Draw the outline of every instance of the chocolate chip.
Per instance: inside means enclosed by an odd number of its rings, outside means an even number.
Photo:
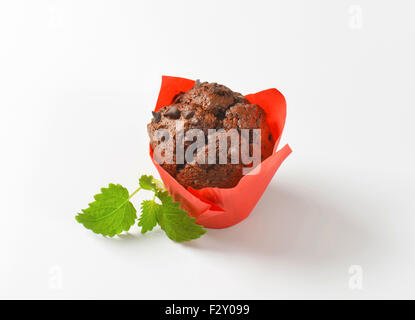
[[[181,101],[182,95],[183,97],[184,92],[179,92],[181,93],[176,94],[173,99],[172,102],[175,103],[180,103]]]
[[[173,119],[177,119],[180,118],[180,113],[179,109],[175,106],[171,107],[165,114],[165,116],[169,117]]]
[[[194,88],[198,88],[200,85],[201,84],[200,79],[197,79],[194,84]]]
[[[222,109],[220,108],[223,106],[218,106],[217,114],[216,115],[218,120],[223,120],[225,117],[225,111]]]
[[[178,171],[184,169],[185,165],[186,164],[177,164],[176,167],[177,172]]]
[[[212,92],[215,94],[220,95],[218,96],[223,96],[227,95],[227,91],[226,93],[223,88],[218,86],[216,86],[212,88]]]
[[[161,116],[160,112],[156,112],[152,111],[152,114],[155,121],[157,123],[160,121],[161,117]]]
[[[185,111],[182,113],[185,119],[190,119],[192,116],[193,118],[194,112],[195,111]]]

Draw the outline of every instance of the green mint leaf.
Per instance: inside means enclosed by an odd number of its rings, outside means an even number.
[[[128,231],[135,221],[137,219],[136,210],[129,200],[129,193],[127,189],[118,184],[109,184],[109,188],[102,188],[101,193],[94,196],[95,201],[89,204],[88,208],[83,210],[76,216],[76,220],[87,228],[96,233],[112,237],[124,231]]]
[[[153,176],[149,175],[142,175],[139,180],[139,184],[141,188],[147,190],[151,190],[156,191],[157,189],[156,183],[155,182]]]
[[[155,195],[163,202],[157,214],[157,219],[160,226],[166,233],[170,239],[179,242],[188,241],[198,238],[207,232],[202,226],[195,224],[195,218],[188,216],[186,211],[182,210],[179,202],[175,202],[171,196],[169,196],[167,191],[162,192],[160,191]]]
[[[160,200],[164,206],[171,206],[180,207],[180,203],[174,201],[172,196],[170,196],[168,191],[162,190],[158,190],[156,193],[156,195]]]
[[[141,209],[142,213],[139,220],[138,224],[141,228],[141,233],[146,233],[147,231],[151,231],[157,224],[157,216],[158,212],[160,209],[160,205],[153,200],[144,200],[141,204]]]

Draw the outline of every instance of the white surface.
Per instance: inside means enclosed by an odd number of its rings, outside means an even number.
[[[415,298],[415,235],[414,66],[414,1],[193,1],[83,1],[1,1],[0,6],[0,99],[1,167],[0,298],[392,298]],[[283,165],[249,218],[236,226],[225,230],[209,230],[206,236],[189,244],[173,243],[159,230],[141,237],[136,227],[120,239],[107,239],[96,235],[76,223],[74,217],[78,210],[87,206],[99,188],[111,182],[120,183],[133,190],[141,173],[157,174],[147,154],[146,124],[156,100],[162,74],[219,82],[245,94],[276,86],[285,95],[288,103],[288,116],[281,146],[288,142],[294,151]],[[349,289],[349,267],[358,264],[363,270],[362,290]],[[134,199],[135,204],[148,195],[142,193]]]

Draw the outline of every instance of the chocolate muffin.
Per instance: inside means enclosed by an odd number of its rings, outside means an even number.
[[[245,143],[248,147],[251,155],[255,144],[260,143],[253,138],[252,132],[248,137],[238,134],[236,139],[234,135],[244,129],[261,129],[260,139],[261,162],[272,154],[274,139],[268,126],[265,111],[256,104],[250,104],[244,96],[231,90],[225,86],[215,83],[201,82],[197,80],[193,88],[187,92],[177,95],[170,104],[153,113],[153,120],[147,125],[151,148],[155,150],[161,143],[171,143],[170,148],[164,149],[161,153],[162,157],[169,156],[171,161],[161,163],[161,166],[181,184],[185,187],[190,187],[197,189],[208,187],[231,188],[237,185],[243,175],[243,168],[253,164],[244,164],[241,160],[241,144]],[[192,129],[200,129],[191,142],[183,138],[187,133],[193,133]],[[220,138],[228,142],[224,148],[220,150]],[[159,130],[164,130],[165,137],[161,138]],[[181,150],[177,150],[176,142],[180,142]],[[236,156],[237,161],[232,161],[232,156]],[[233,138],[237,144],[231,144]],[[201,147],[196,149],[197,142]]]

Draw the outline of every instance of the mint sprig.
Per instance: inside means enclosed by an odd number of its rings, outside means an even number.
[[[145,200],[141,202],[141,214],[138,220],[138,226],[141,227],[141,233],[145,233],[152,230],[158,223],[163,231],[164,230],[169,238],[177,242],[188,241],[198,238],[207,232],[202,226],[195,223],[195,218],[190,217],[185,210],[180,208],[180,203],[173,200],[162,183],[150,175],[142,175],[139,180],[140,187],[130,195],[127,189],[118,184],[109,184],[109,188],[102,188],[100,193],[94,196],[95,201],[89,204],[88,208],[84,209],[76,216],[76,220],[87,228],[96,233],[112,237],[130,229],[135,223],[137,219],[136,210],[130,200],[136,193],[142,189],[154,192],[152,200]]]

